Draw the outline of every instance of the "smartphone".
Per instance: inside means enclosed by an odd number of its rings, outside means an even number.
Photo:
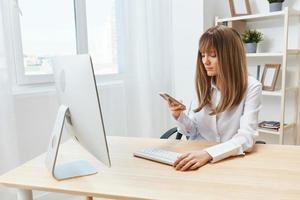
[[[169,94],[165,93],[159,93],[159,95],[167,101],[168,101],[169,98],[171,101],[176,103],[177,104],[181,105],[183,109],[186,109],[186,106],[182,103],[171,96]]]

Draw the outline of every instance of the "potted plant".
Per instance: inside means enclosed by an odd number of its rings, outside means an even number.
[[[257,47],[257,43],[258,43],[263,40],[263,34],[260,32],[256,30],[249,30],[251,29],[247,30],[242,34],[242,39],[245,44],[247,54],[248,53],[256,53]]]
[[[282,2],[283,4],[284,0],[268,0],[269,4],[269,8],[270,12],[279,11],[283,10],[282,9]]]

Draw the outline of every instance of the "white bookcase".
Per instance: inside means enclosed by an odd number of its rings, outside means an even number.
[[[282,21],[278,22],[283,29],[283,34],[281,39],[283,43],[281,52],[269,52],[249,53],[245,56],[247,56],[247,61],[252,60],[253,63],[257,59],[263,59],[267,62],[268,60],[272,62],[272,59],[279,59],[281,63],[281,84],[280,88],[274,91],[263,91],[262,93],[263,97],[268,96],[272,98],[279,98],[280,105],[275,108],[269,108],[272,109],[280,109],[278,118],[280,123],[280,129],[276,131],[258,128],[261,133],[277,135],[279,144],[284,144],[284,137],[285,133],[290,129],[293,134],[293,138],[295,145],[297,141],[298,119],[298,113],[299,91],[299,76],[300,71],[299,66],[300,62],[299,55],[299,44],[297,45],[297,49],[288,49],[289,23],[289,18],[294,17],[300,17],[300,12],[295,10],[290,9],[286,7],[281,11],[273,12],[262,14],[258,14],[248,15],[226,18],[219,18],[218,15],[215,19],[215,25],[227,23],[242,22],[246,24],[249,22],[254,23],[263,21],[267,24],[270,19],[278,18],[282,18]],[[296,80],[294,86],[287,86],[287,62],[292,56],[297,60],[296,73],[298,73],[294,76]],[[286,101],[287,95],[292,95],[294,99],[293,100],[293,119],[289,122],[286,121]],[[268,121],[270,119],[261,119],[260,117],[260,121],[264,120]],[[268,35],[264,35],[264,37],[268,37]],[[262,105],[264,106],[269,106],[271,105]]]

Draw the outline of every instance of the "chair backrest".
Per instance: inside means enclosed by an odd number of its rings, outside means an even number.
[[[182,138],[183,134],[179,133],[177,129],[177,127],[172,128],[170,129],[161,136],[160,139],[167,139],[171,137],[172,135],[176,134],[176,139],[179,140]],[[185,137],[188,139],[189,139],[189,137]]]

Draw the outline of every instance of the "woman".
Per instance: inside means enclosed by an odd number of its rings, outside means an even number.
[[[180,171],[194,170],[210,162],[216,162],[230,156],[243,155],[252,148],[258,135],[257,129],[258,117],[258,113],[261,107],[261,84],[255,79],[248,76],[244,46],[239,34],[234,29],[223,26],[216,26],[207,30],[200,38],[196,70],[195,82],[197,98],[197,105],[192,116],[188,116],[184,111],[182,106],[168,99],[168,104],[173,116],[176,120],[179,132],[195,140],[199,139],[220,142],[220,144],[198,151],[186,153],[179,157],[173,166]]]

